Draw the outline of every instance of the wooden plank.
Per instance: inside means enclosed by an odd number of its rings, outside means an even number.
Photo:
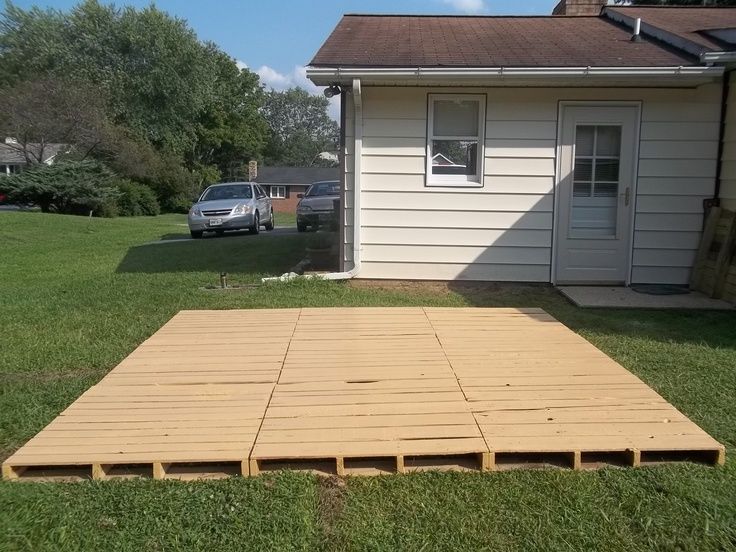
[[[233,473],[251,475],[296,461],[309,470],[315,461],[337,474],[373,474],[435,469],[495,469],[499,453],[504,468],[514,454],[563,455],[566,464],[576,469],[596,463],[583,459],[594,453],[627,455],[629,465],[658,460],[657,455],[682,459],[703,450],[714,463],[723,462],[724,448],[632,374],[540,309],[388,308],[373,307],[276,311],[185,311],[170,321],[3,464],[4,479],[21,479],[27,467],[32,475],[46,469],[58,475],[72,465],[89,471],[95,480],[122,477],[119,467],[145,465],[150,477],[183,479],[226,476]],[[223,332],[201,331],[201,326],[220,319]],[[265,345],[257,352],[249,350],[254,335]],[[707,281],[717,281],[711,268]]]
[[[736,213],[732,213],[728,227],[726,230],[724,239],[715,264],[715,280],[713,286],[712,296],[716,298],[723,298],[728,274],[734,255],[734,249],[736,242]]]

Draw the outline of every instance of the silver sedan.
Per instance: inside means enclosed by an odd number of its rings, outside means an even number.
[[[188,215],[188,224],[192,238],[202,238],[204,231],[212,231],[221,236],[226,230],[239,230],[248,229],[252,233],[257,234],[261,226],[270,231],[274,229],[274,217],[271,200],[262,188],[257,184],[245,182],[232,182],[212,185],[204,191],[197,202],[191,208]]]

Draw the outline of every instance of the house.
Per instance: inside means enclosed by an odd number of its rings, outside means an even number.
[[[51,164],[58,154],[66,150],[67,146],[55,143],[47,144],[29,143],[24,146],[12,138],[6,138],[4,143],[0,143],[0,175],[7,175],[16,173],[23,169],[28,163],[28,157],[35,163],[40,163]]]
[[[605,6],[605,0],[562,0],[554,13],[571,15],[533,17],[345,15],[312,60],[306,74],[316,84],[341,93],[342,267],[347,277],[619,284],[642,283],[687,284],[700,240],[705,211],[712,203],[736,203],[736,92],[730,92],[736,8],[645,8]],[[453,172],[436,160],[444,158],[452,161]]]
[[[340,173],[338,167],[260,167],[258,172],[256,180],[271,197],[274,210],[278,212],[285,212],[294,213],[299,200],[298,195],[304,193],[309,186],[314,182],[339,179]]]

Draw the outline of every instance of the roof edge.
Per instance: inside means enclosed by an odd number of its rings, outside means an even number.
[[[658,40],[670,46],[678,49],[699,58],[706,52],[711,51],[708,47],[690,40],[680,35],[656,26],[642,19],[640,29],[642,33]],[[633,29],[637,18],[623,13],[619,11],[621,8],[614,6],[607,6],[601,11],[602,15],[611,20]],[[647,8],[651,6],[638,6],[636,8]],[[654,6],[661,8],[666,6]],[[678,5],[677,9],[682,9]]]
[[[335,84],[349,85],[355,78],[371,81],[405,80],[420,83],[424,80],[429,81],[439,81],[445,79],[452,85],[462,85],[458,79],[483,79],[498,81],[509,80],[522,82],[540,78],[554,80],[575,78],[632,79],[668,77],[684,82],[697,79],[720,78],[724,72],[723,66],[697,66],[643,67],[548,67],[540,68],[518,67],[479,67],[475,68],[463,67],[452,68],[422,67],[398,67],[388,68],[366,67],[326,67],[308,66],[306,72],[309,79],[317,86],[327,86]]]

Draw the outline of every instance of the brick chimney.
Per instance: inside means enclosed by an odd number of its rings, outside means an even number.
[[[602,7],[608,4],[608,0],[560,0],[553,10],[552,14],[555,15],[578,16],[596,16],[600,14]]]

